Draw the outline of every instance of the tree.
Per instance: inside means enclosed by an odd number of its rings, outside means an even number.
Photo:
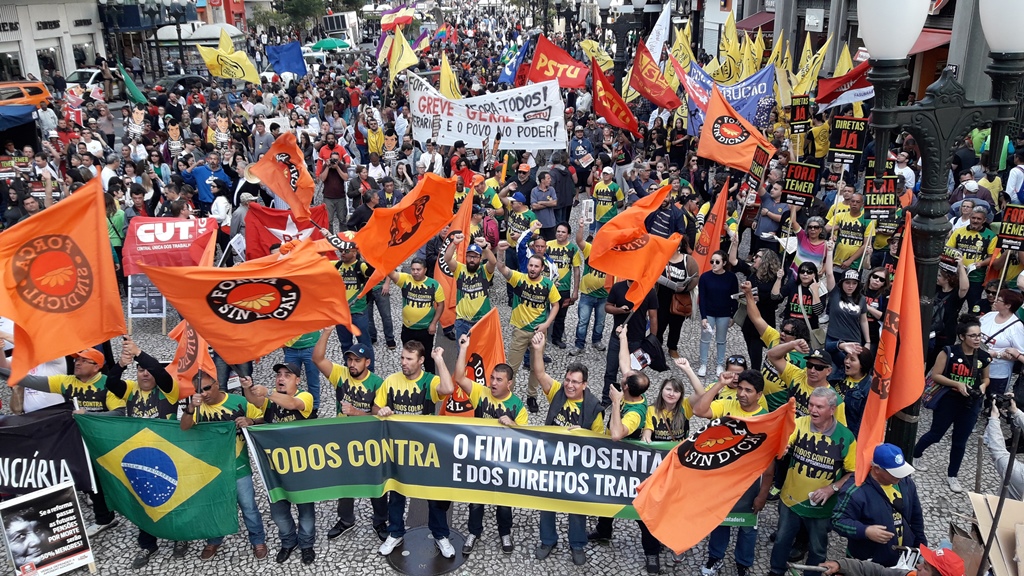
[[[324,0],[284,0],[282,12],[288,18],[292,25],[301,29],[305,28],[310,19],[319,19],[326,14],[326,9]]]
[[[266,31],[272,27],[276,28],[280,28],[288,25],[289,19],[286,15],[270,10],[265,9],[261,5],[257,4],[254,8],[252,17],[249,18],[249,23],[258,28],[261,28]]]

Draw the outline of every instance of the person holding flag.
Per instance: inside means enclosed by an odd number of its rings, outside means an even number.
[[[489,292],[497,262],[489,242],[481,236],[476,238],[473,243],[466,247],[465,263],[459,262],[454,256],[460,244],[466,240],[465,235],[461,232],[455,232],[442,257],[445,265],[451,270],[456,281],[457,297],[455,329],[456,338],[460,338],[469,332],[482,317],[492,309]]]
[[[354,241],[355,235],[352,231],[346,231],[339,236],[346,242],[345,248],[340,251],[340,258],[334,265],[344,282],[353,325],[359,329],[358,342],[369,347],[371,363],[371,371],[373,368],[373,352],[368,325],[370,316],[367,309],[367,297],[360,295],[369,279],[373,275],[374,269],[360,258],[359,250]],[[344,325],[337,325],[336,330],[339,342],[343,351],[347,351],[353,344],[353,334]]]

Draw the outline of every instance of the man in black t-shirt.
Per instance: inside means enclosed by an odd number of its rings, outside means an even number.
[[[629,338],[628,343],[630,351],[638,349],[642,340],[647,337],[648,322],[650,322],[650,333],[657,334],[657,321],[658,301],[655,291],[651,290],[635,309],[633,303],[626,299],[626,294],[633,281],[621,281],[614,284],[609,292],[605,308],[606,313],[611,314],[613,319],[613,330],[608,344],[602,396],[602,405],[607,406],[611,403],[609,392],[610,387],[617,379],[619,364],[618,356],[620,347],[619,340],[615,335],[617,328],[629,319],[627,329]]]

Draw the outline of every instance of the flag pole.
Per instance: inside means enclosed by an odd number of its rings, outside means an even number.
[[[1003,267],[998,282],[996,293],[998,295],[999,291],[1001,291],[1004,279],[1007,271],[1010,258],[1010,251],[1006,250]]]
[[[984,576],[987,572],[989,567],[989,563],[988,559],[994,540],[1008,492],[1009,484],[1014,468],[1016,456],[1021,434],[1021,430],[1018,426],[1013,426],[1013,431],[1009,458],[1006,470],[1004,474],[997,506],[992,520],[992,524],[988,535],[986,539],[984,550],[981,556],[981,561],[978,568],[977,576]]]

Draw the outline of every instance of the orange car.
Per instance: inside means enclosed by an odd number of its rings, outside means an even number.
[[[52,102],[52,97],[47,88],[42,82],[0,82],[0,105],[32,105],[38,107],[42,102],[47,101]]]

